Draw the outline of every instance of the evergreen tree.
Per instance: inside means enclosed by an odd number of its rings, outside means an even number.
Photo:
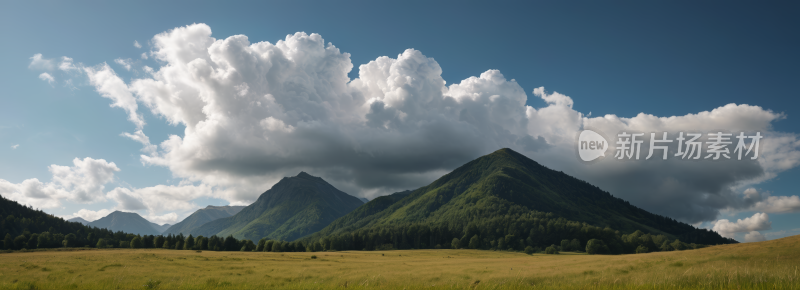
[[[162,248],[164,245],[164,237],[160,235],[159,236],[155,236],[153,240],[153,247],[156,248]]]
[[[186,237],[184,245],[184,249],[189,250],[190,250],[194,249],[195,245],[195,240],[194,238],[191,234],[187,237]]]

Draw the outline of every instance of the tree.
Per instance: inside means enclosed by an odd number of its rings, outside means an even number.
[[[684,243],[677,239],[671,243],[670,246],[674,249],[679,251],[687,249],[687,247]]]
[[[142,248],[142,242],[141,238],[137,236],[132,239],[130,243],[130,247],[135,249]]]
[[[160,235],[154,238],[153,244],[154,248],[159,248],[164,246],[164,237]]]
[[[63,243],[64,247],[73,247],[75,246],[76,236],[74,233],[70,233],[66,235],[62,243]]]
[[[570,240],[566,239],[563,239],[560,244],[562,252],[563,251],[569,251],[574,250],[571,246]]]
[[[3,247],[6,249],[13,249],[14,247],[14,241],[10,233],[7,233],[3,241]]]
[[[454,249],[458,249],[460,245],[460,240],[458,238],[454,238],[451,243],[451,247]]]
[[[601,240],[597,239],[592,239],[587,242],[586,248],[586,252],[589,254],[604,254],[609,252],[609,250],[605,243]]]
[[[18,250],[21,249],[25,247],[27,243],[27,240],[24,235],[19,235],[13,240],[14,249]]]
[[[40,234],[38,238],[38,242],[37,247],[40,248],[46,248],[50,246],[51,242],[51,236],[49,232],[44,232]]]
[[[107,248],[108,245],[107,244],[106,240],[102,238],[99,238],[96,247],[99,248]]]
[[[236,251],[240,249],[240,247],[238,241],[231,235],[229,235],[229,236],[225,238],[224,245],[224,250],[227,251]]]
[[[208,239],[202,236],[199,236],[195,238],[195,245],[198,250],[207,250],[208,248]]]
[[[166,249],[170,249],[170,245],[168,240],[165,239],[164,244],[163,242],[162,248]]]
[[[120,241],[119,246],[119,248],[130,248],[131,246],[130,242],[128,241]]]
[[[480,248],[480,240],[478,235],[474,235],[469,241],[469,243],[468,247],[471,249],[476,249]]]
[[[39,234],[33,233],[27,243],[27,248],[29,249],[33,249],[37,248],[38,242]]]
[[[649,248],[643,245],[639,245],[635,250],[636,254],[644,253],[648,253],[650,251]]]
[[[581,247],[581,245],[580,240],[576,239],[573,239],[570,243],[570,248],[574,251],[579,251],[584,247]]]
[[[175,248],[176,250],[180,250],[183,249],[183,239],[178,239],[176,242]]]
[[[553,244],[545,249],[545,253],[548,254],[559,254],[559,252],[555,245]]]
[[[672,251],[673,249],[670,245],[668,241],[664,240],[660,247],[660,250],[663,251]]]
[[[282,252],[281,246],[281,242],[279,241],[273,241],[272,243],[272,247],[271,251],[274,252]]]
[[[185,240],[184,247],[184,249],[189,250],[190,250],[194,249],[195,245],[195,241],[194,237],[190,234]]]
[[[265,238],[261,238],[263,239],[260,239],[256,247],[255,251],[259,252],[264,251],[264,248],[266,243],[266,239]]]

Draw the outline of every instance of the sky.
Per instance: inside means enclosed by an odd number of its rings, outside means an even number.
[[[800,4],[788,1],[765,3],[723,1],[617,2],[579,1],[514,2],[422,1],[385,2],[365,1],[184,2],[8,1],[0,3],[0,88],[0,195],[62,217],[95,220],[115,210],[135,212],[156,223],[174,223],[206,205],[249,204],[280,179],[306,171],[355,196],[371,198],[424,185],[471,160],[501,148],[511,148],[548,167],[575,176],[647,210],[748,242],[800,234],[800,201],[796,180],[800,180],[800,108],[796,88],[800,64]],[[757,158],[684,160],[676,156],[680,133],[700,133],[705,143],[713,132],[763,134]],[[577,136],[587,128],[599,132],[610,143],[605,158],[583,163],[577,155]],[[620,132],[644,133],[641,160],[614,157],[615,143]],[[668,132],[669,159],[646,158],[651,133]]]

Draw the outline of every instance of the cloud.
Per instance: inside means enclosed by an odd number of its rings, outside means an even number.
[[[63,56],[58,68],[63,71],[68,72],[76,71],[80,71],[80,67],[73,64],[73,59],[65,56]]]
[[[89,203],[104,200],[104,184],[111,182],[114,177],[114,173],[121,170],[112,162],[108,162],[102,159],[94,159],[87,157],[82,160],[77,158],[73,160],[74,166],[68,166],[50,165],[48,169],[53,174],[53,182],[61,188],[69,191],[71,195],[70,199],[78,202]]]
[[[135,40],[133,45],[135,46],[133,47],[139,48],[143,47],[137,42],[139,41]]]
[[[61,203],[59,199],[66,197],[69,193],[56,185],[51,183],[43,183],[35,178],[27,179],[20,183],[15,184],[0,178],[0,194],[8,199],[16,201],[22,204],[44,209],[60,207]]]
[[[61,206],[61,200],[67,200],[82,203],[92,203],[105,200],[103,190],[105,185],[113,180],[114,173],[120,170],[113,162],[110,163],[102,159],[94,159],[87,157],[81,160],[76,157],[73,161],[73,166],[50,165],[48,168],[52,175],[52,182],[44,183],[35,178],[25,180],[19,184],[15,184],[0,178],[0,194],[17,202],[41,208],[53,208]]]
[[[765,213],[757,213],[752,216],[744,219],[745,220],[739,219],[735,222],[731,222],[726,219],[719,220],[714,223],[713,230],[725,237],[733,238],[735,233],[749,232],[758,231],[771,229],[771,221],[769,221],[769,216]]]
[[[216,40],[209,25],[195,24],[155,35],[151,55],[162,65],[126,85],[106,64],[87,71],[99,93],[127,111],[130,120],[137,125],[137,134],[123,135],[144,145],[142,160],[146,164],[169,167],[175,177],[215,188],[214,194],[233,203],[249,203],[283,176],[292,176],[303,170],[322,177],[347,193],[370,197],[422,186],[470,160],[503,147],[510,147],[553,169],[560,170],[591,183],[652,212],[693,223],[715,220],[721,209],[747,210],[760,200],[741,195],[741,189],[775,177],[778,173],[800,165],[800,142],[797,135],[773,131],[772,124],[785,118],[783,114],[747,104],[729,104],[707,111],[664,117],[642,113],[630,118],[613,115],[591,117],[575,110],[572,97],[536,87],[530,96],[544,100],[545,106],[537,108],[525,105],[529,97],[522,87],[494,69],[449,85],[441,77],[443,69],[434,59],[410,48],[394,57],[383,56],[358,67],[358,78],[350,79],[347,74],[354,68],[349,56],[317,34],[296,33],[276,42],[251,42],[244,34]],[[581,129],[591,128],[610,138],[621,132],[667,132],[672,140],[681,132],[709,133],[719,129],[763,135],[756,160],[683,160],[674,156],[678,144],[671,143],[669,160],[644,159],[650,144],[642,145],[642,160],[617,160],[609,156],[587,165],[577,158],[575,141]],[[170,124],[186,126],[182,136],[172,135],[153,150],[137,111],[137,102]]]
[[[28,67],[29,69],[38,70],[51,71],[55,68],[54,61],[51,59],[44,59],[41,53],[38,53],[29,58],[32,60]]]
[[[143,216],[143,217],[152,222],[160,225],[169,224],[175,224],[178,220],[178,215],[173,212],[162,215],[147,215]]]
[[[12,149],[16,149],[21,145],[17,144],[14,144],[16,145],[12,145],[11,147]]]
[[[132,66],[131,63],[131,59],[124,59],[118,58],[114,60],[114,62],[122,66],[127,70],[130,71]]]
[[[140,56],[141,59],[147,60],[148,58],[147,54],[146,53],[142,53]]]
[[[51,84],[55,81],[54,79],[49,73],[45,72],[39,75],[39,78],[44,81],[46,81],[50,84]]]
[[[140,143],[144,146],[142,152],[150,154],[156,154],[157,146],[150,143],[149,137],[144,134],[142,130],[136,130],[133,134],[127,133],[122,133],[121,136],[129,138]]]
[[[118,77],[114,71],[106,63],[93,67],[87,67],[83,68],[89,78],[90,82],[103,97],[108,98],[114,101],[110,106],[124,109],[128,114],[128,119],[136,125],[137,129],[141,129],[145,123],[142,117],[137,112],[138,106],[135,99],[122,79]]]
[[[759,232],[757,231],[751,231],[745,235],[745,242],[749,243],[750,242],[757,242],[766,241],[766,237]]]
[[[791,213],[800,211],[800,198],[796,195],[791,196],[767,196],[761,201],[756,202],[752,207],[752,210],[756,210],[769,213]]]
[[[118,187],[109,192],[108,192],[107,196],[117,202],[117,208],[124,210],[134,211],[138,210],[142,210],[147,208],[141,198],[132,196],[132,191],[126,188],[120,188]]]

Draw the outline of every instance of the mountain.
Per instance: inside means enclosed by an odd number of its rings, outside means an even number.
[[[249,239],[255,241],[265,237],[283,240],[294,240],[320,230],[336,219],[364,204],[362,201],[337,189],[320,178],[302,172],[294,177],[285,177],[264,193],[252,204],[246,207],[235,215],[209,222],[190,232],[190,234],[208,236],[214,235],[223,236],[232,235],[237,238]]]
[[[362,201],[364,203],[370,202],[369,201],[369,199],[362,197],[357,198]]]
[[[136,213],[132,213],[117,211],[115,211],[104,217],[90,223],[87,225],[99,228],[104,228],[113,231],[119,231],[136,234],[145,235],[157,235],[161,234],[160,228],[161,226],[150,222]]]
[[[205,208],[200,209],[193,213],[182,221],[170,227],[162,234],[167,235],[172,234],[176,235],[180,233],[187,235],[193,230],[207,223],[215,220],[232,216],[241,211],[246,206],[212,206],[210,205]]]
[[[80,217],[76,217],[68,220],[66,221],[72,222],[76,222],[80,223],[84,225],[87,225],[89,222],[86,220]]]
[[[382,234],[381,230],[403,233],[391,236],[395,244],[401,244],[397,239],[406,240],[408,231],[416,232],[411,228],[424,226],[430,231],[437,231],[435,237],[431,234],[429,245],[449,243],[452,238],[470,238],[477,235],[480,242],[495,244],[499,238],[508,244],[510,236],[515,246],[533,241],[536,246],[560,242],[562,238],[577,239],[584,243],[593,236],[622,244],[622,234],[639,231],[691,243],[714,244],[735,242],[716,233],[647,212],[590,184],[559,171],[552,170],[510,149],[501,149],[465,164],[426,186],[410,192],[404,192],[377,198],[335,221],[314,235],[303,240],[309,241],[320,240],[325,237],[356,232]],[[620,231],[615,239],[614,229]],[[519,244],[514,236],[522,239]]]

